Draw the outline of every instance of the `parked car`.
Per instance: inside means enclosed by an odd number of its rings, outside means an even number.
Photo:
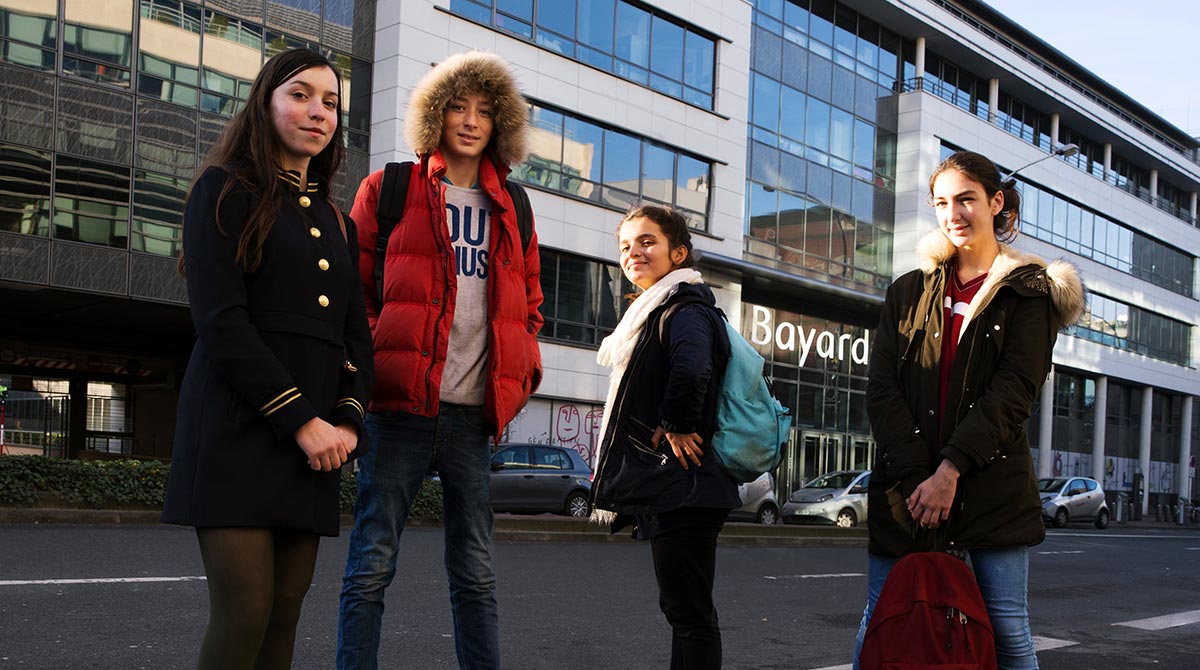
[[[551,512],[576,517],[586,517],[591,513],[588,504],[591,486],[591,469],[576,450],[552,445],[528,444],[506,444],[492,457],[490,491],[492,508],[494,512],[533,513]]]
[[[1062,528],[1070,521],[1093,521],[1097,529],[1106,529],[1109,522],[1109,512],[1102,487],[1096,480],[1085,477],[1061,477],[1040,479],[1038,485],[1042,506],[1042,519],[1049,521],[1057,528]]]
[[[779,508],[774,489],[775,482],[771,473],[765,473],[757,479],[751,482],[740,484],[738,493],[744,505],[740,508],[732,511],[729,516],[729,520],[751,520],[761,524],[772,525],[779,522]]]
[[[788,524],[811,523],[833,524],[842,527],[853,527],[866,519],[867,505],[867,486],[871,471],[854,470],[831,472],[811,480],[792,493],[782,512],[782,520]]]

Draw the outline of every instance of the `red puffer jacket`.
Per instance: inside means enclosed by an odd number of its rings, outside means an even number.
[[[457,272],[446,218],[442,179],[447,166],[437,151],[414,166],[403,219],[395,227],[388,241],[381,306],[374,278],[378,229],[375,212],[384,171],[372,172],[360,185],[351,214],[358,227],[361,274],[369,323],[373,334],[376,382],[370,408],[374,411],[402,411],[433,417],[439,409],[440,387],[455,304]],[[485,410],[498,435],[522,407],[541,381],[542,367],[536,335],[544,321],[538,310],[543,298],[540,283],[540,265],[536,233],[523,251],[513,204],[503,183],[508,171],[485,159],[481,163],[479,181],[501,215],[491,219],[502,223],[491,231],[489,249],[491,261],[488,279],[489,334]]]

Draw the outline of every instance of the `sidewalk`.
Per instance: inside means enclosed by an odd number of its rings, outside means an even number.
[[[785,547],[812,546],[839,547],[866,547],[867,531],[865,525],[849,529],[815,525],[779,525],[767,526],[751,523],[731,522],[726,524],[720,536],[721,545]],[[549,515],[524,516],[498,513],[495,524],[495,540],[507,542],[633,542],[627,530],[613,535],[606,528],[581,519]],[[159,523],[159,510],[101,510],[81,509],[0,507],[0,524],[141,525]],[[1109,530],[1129,529],[1146,530],[1187,530],[1200,532],[1200,526],[1181,526],[1171,522],[1157,522],[1151,518],[1139,521],[1111,522]],[[440,522],[411,519],[408,527],[440,527]],[[1097,532],[1091,525],[1073,524],[1062,531],[1082,530]],[[347,531],[354,520],[350,515],[342,515],[342,525]]]

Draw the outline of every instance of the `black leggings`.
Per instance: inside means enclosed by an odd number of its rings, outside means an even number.
[[[654,566],[660,591],[660,607],[672,628],[671,670],[718,670],[722,662],[722,646],[717,614],[712,597],[714,582],[718,529],[689,526],[664,533],[651,539]]]
[[[290,668],[297,625],[303,600],[312,580],[320,536],[311,533],[263,528],[197,528],[197,534],[206,574],[210,601],[210,618],[199,655],[198,666],[199,670],[269,670]]]

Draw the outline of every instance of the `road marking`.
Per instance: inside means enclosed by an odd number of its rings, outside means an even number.
[[[1163,539],[1170,540],[1193,539],[1194,535],[1190,530],[1169,535],[1165,534],[1145,535],[1102,533],[1079,533],[1047,532],[1047,538],[1066,537],[1078,537],[1095,538],[1118,539]]]
[[[866,573],[833,573],[829,574],[816,574],[796,575],[764,576],[764,579],[772,580],[795,579],[819,579],[834,578],[857,577],[865,577]]]
[[[1111,624],[1115,626],[1124,626],[1153,631],[1200,622],[1200,610],[1194,610],[1174,614]]]
[[[18,580],[0,580],[0,586],[54,585],[108,584],[113,583],[148,583],[171,582],[204,581],[205,576],[182,576],[178,577],[145,577],[111,578],[73,579]]]
[[[1076,642],[1037,636],[1033,636],[1035,651],[1039,652],[1067,647],[1079,644]],[[849,664],[844,665],[830,666],[822,668],[818,668],[813,670],[852,670],[853,666]]]
[[[1034,643],[1035,651],[1039,652],[1072,646],[1078,644],[1077,642],[1037,636],[1032,637]]]
[[[1200,551],[1200,547],[1189,547],[1185,549],[1187,550],[1191,550]]]
[[[1036,553],[1043,555],[1053,555],[1076,554],[1081,554],[1086,552],[1079,550],[1073,550],[1069,551],[1040,551]]]

